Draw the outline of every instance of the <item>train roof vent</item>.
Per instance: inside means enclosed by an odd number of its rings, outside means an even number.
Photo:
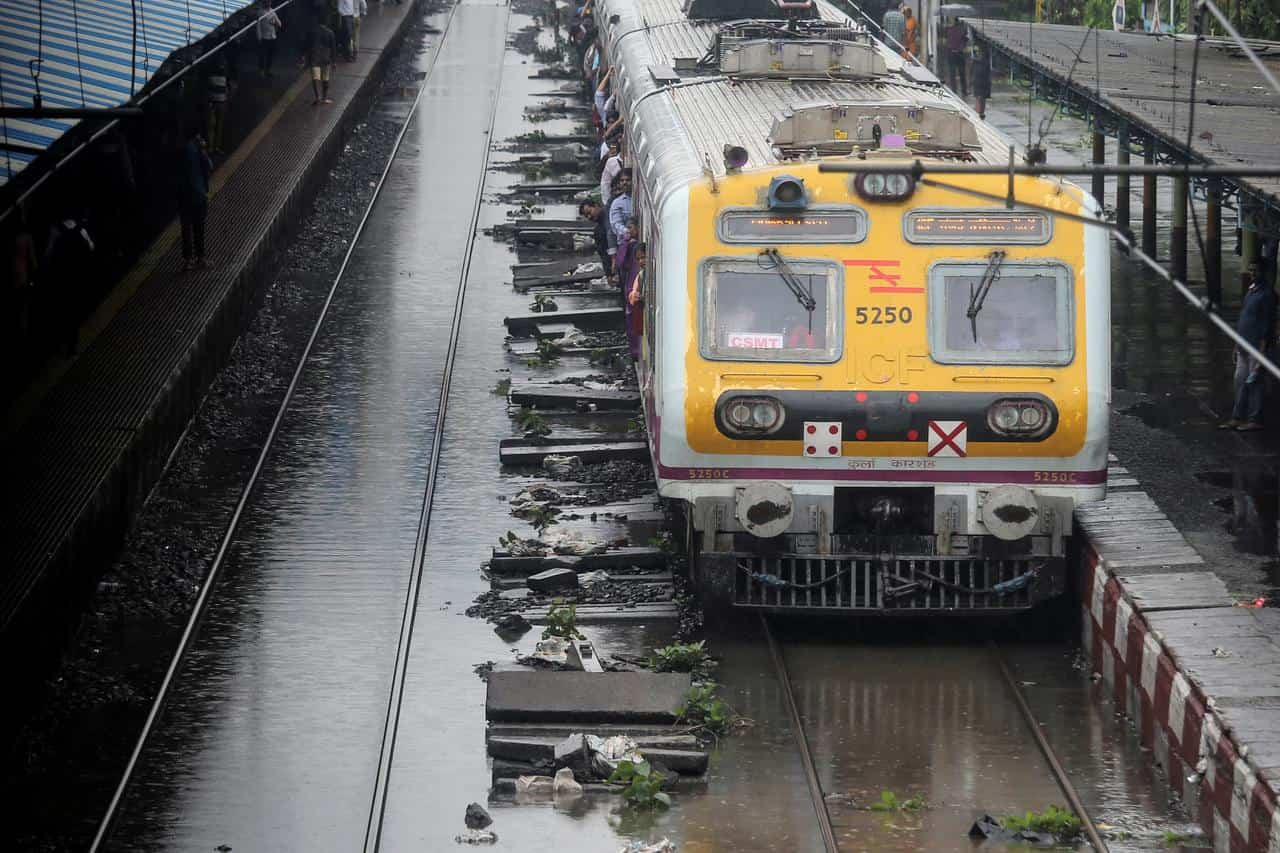
[[[797,40],[763,39],[742,42],[724,49],[720,57],[720,72],[727,75],[742,77],[786,78],[804,77],[869,79],[887,75],[887,65],[879,53],[869,42],[829,40]]]
[[[846,155],[858,150],[869,151],[879,148],[881,137],[892,134],[902,136],[911,154],[970,159],[972,150],[981,148],[975,127],[959,109],[936,105],[926,106],[905,101],[884,101],[865,103],[826,103],[798,106],[774,122],[769,139],[781,157],[794,157],[812,155]]]
[[[683,9],[689,20],[739,19],[748,18],[783,20],[819,17],[813,0],[684,0]]]

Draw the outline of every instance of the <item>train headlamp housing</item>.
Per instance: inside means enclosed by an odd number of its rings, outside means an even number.
[[[1016,436],[1024,438],[1037,437],[1047,432],[1053,420],[1047,404],[1039,400],[1029,399],[1001,399],[994,402],[988,409],[988,424],[992,431],[1001,435]]]
[[[873,172],[858,175],[854,182],[855,188],[859,196],[868,201],[877,202],[900,202],[911,196],[915,188],[915,180],[911,175],[903,173],[885,173]]]
[[[776,398],[760,396],[735,396],[723,400],[719,407],[719,419],[723,430],[729,435],[756,437],[773,433],[780,429],[785,420],[785,412],[780,402]]]
[[[780,175],[772,179],[768,188],[767,201],[769,208],[775,210],[804,210],[807,206],[808,198],[803,179],[787,175]]]

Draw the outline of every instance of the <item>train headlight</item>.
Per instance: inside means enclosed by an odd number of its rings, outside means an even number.
[[[772,397],[741,396],[732,398],[721,407],[721,422],[729,434],[748,436],[768,434],[776,431],[783,423],[784,413],[781,403]]]
[[[787,175],[773,177],[770,183],[767,194],[768,208],[776,210],[802,210],[806,208],[808,199],[803,179]]]
[[[864,173],[855,178],[855,188],[859,195],[869,201],[880,201],[895,202],[904,200],[914,192],[915,181],[910,175],[901,173]]]
[[[988,411],[988,423],[992,430],[998,434],[1028,437],[1035,436],[1041,433],[1050,425],[1050,414],[1047,405],[1040,400],[1022,399],[1002,399],[992,404]]]

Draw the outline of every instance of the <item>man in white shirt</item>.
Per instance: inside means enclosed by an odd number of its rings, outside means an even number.
[[[607,211],[612,198],[611,190],[614,178],[619,174],[623,167],[623,137],[619,134],[608,140],[608,155],[602,170],[600,182],[601,198],[602,203]]]
[[[258,41],[259,55],[259,71],[262,77],[271,77],[278,32],[283,26],[282,21],[270,5],[269,0],[262,0],[262,16],[257,23],[256,33]]]

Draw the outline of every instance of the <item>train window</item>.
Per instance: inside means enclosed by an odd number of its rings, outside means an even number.
[[[812,362],[834,362],[841,355],[841,271],[835,264],[825,261],[782,258],[781,265],[762,253],[757,259],[711,259],[702,264],[700,303],[701,309],[700,351],[707,359]]]
[[[867,218],[864,210],[851,206],[810,208],[810,209],[783,214],[766,210],[738,208],[724,211],[719,220],[719,233],[721,241],[727,243],[779,244],[819,243],[860,243],[867,237]]]
[[[930,347],[935,362],[958,364],[1015,364],[1064,365],[1072,361],[1074,345],[1073,277],[1070,268],[1057,262],[999,262],[992,276],[988,276],[989,261],[937,262],[929,271]]]
[[[1047,243],[1052,235],[1052,224],[1046,213],[989,209],[963,210],[953,209],[913,210],[904,219],[904,235],[910,243],[923,244],[1008,245],[1012,244],[1039,245]]]

